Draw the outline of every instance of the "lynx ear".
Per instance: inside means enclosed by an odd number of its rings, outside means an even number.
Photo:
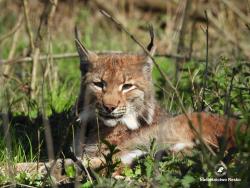
[[[155,48],[154,41],[154,30],[151,24],[149,27],[150,41],[151,42],[147,45],[147,49],[149,52],[151,56],[153,56],[155,52],[156,46]],[[153,62],[151,58],[147,53],[146,56],[146,63],[144,67],[144,71],[150,73],[150,75],[153,68]]]
[[[82,73],[84,73],[88,72],[89,66],[93,61],[97,59],[98,56],[95,53],[88,50],[87,50],[81,42],[79,38],[79,36],[78,31],[76,26],[75,28],[75,44],[79,55],[80,61],[80,68]]]
[[[156,48],[154,44],[154,30],[152,25],[150,25],[149,28],[150,39],[150,43],[148,44],[147,49],[149,52],[151,56],[153,56],[155,52]]]

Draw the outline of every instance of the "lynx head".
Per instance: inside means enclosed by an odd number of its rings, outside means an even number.
[[[145,54],[112,53],[102,54],[96,54],[86,49],[77,37],[75,40],[80,59],[80,67],[82,75],[82,83],[85,87],[85,97],[88,98],[85,105],[93,105],[97,111],[99,117],[106,126],[115,126],[119,123],[126,125],[130,129],[137,129],[142,123],[151,124],[154,113],[154,98],[153,85],[151,75],[153,61]],[[151,41],[148,46],[148,50],[152,55],[154,50],[153,41],[153,35],[151,31]]]

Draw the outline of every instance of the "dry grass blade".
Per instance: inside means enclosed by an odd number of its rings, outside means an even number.
[[[177,34],[178,32],[178,38],[177,47],[176,51],[178,54],[182,52],[184,48],[184,42],[186,31],[186,30],[188,23],[188,17],[187,15],[190,8],[189,8],[191,3],[190,2],[189,0],[185,0],[185,1],[180,2],[183,3],[182,7],[183,7],[181,12],[182,12],[179,28]],[[182,59],[176,58],[176,64],[175,80],[178,80],[180,68],[181,68],[181,60],[184,60]]]

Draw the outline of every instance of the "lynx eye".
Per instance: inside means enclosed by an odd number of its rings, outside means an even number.
[[[126,91],[131,89],[136,86],[132,85],[134,84],[127,83],[129,84],[123,84],[122,87],[122,91]]]
[[[103,89],[105,85],[106,84],[102,81],[97,81],[99,82],[93,82],[93,83],[95,86],[96,87],[100,89]]]

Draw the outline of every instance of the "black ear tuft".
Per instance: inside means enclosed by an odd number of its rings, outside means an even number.
[[[80,68],[82,73],[85,74],[87,71],[88,73],[89,64],[90,66],[91,60],[92,60],[98,56],[94,53],[86,49],[82,43],[81,42],[79,38],[79,33],[77,28],[75,25],[75,44],[79,55],[80,61]]]
[[[149,30],[150,38],[150,42],[147,47],[147,50],[150,51],[151,51],[152,47],[153,49],[154,43],[154,30],[152,25],[149,25]]]
[[[154,44],[154,30],[152,25],[149,25],[150,42],[147,46],[147,50],[149,51],[150,55],[153,56],[156,48]],[[144,73],[149,75],[151,79],[151,74],[153,67],[153,62],[151,58],[151,57],[150,58],[147,54],[145,60],[145,66],[144,64],[143,71]]]
[[[88,53],[81,43],[78,39],[75,39],[75,44],[79,55],[80,61],[80,69],[83,74],[84,74],[88,71],[89,63],[88,57]]]
[[[88,72],[89,68],[89,62],[85,61],[87,62],[83,62],[81,61],[80,65],[80,69],[83,76],[84,75]]]
[[[81,61],[83,60],[87,60],[89,55],[89,54],[88,50],[84,47],[79,38],[79,33],[76,25],[75,27],[75,43],[79,56]]]
[[[149,30],[150,38],[150,42],[147,47],[147,49],[150,53],[153,57],[153,55],[155,50],[154,41],[154,30],[152,25],[149,25]]]

